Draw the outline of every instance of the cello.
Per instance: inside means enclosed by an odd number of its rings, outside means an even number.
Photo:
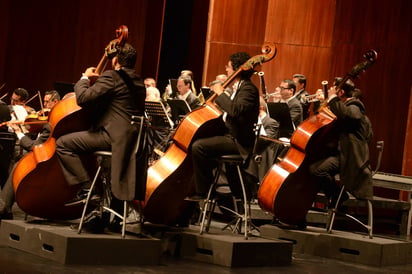
[[[83,205],[73,206],[68,207],[63,204],[74,198],[79,188],[78,184],[74,186],[69,186],[65,178],[56,154],[56,140],[61,136],[73,132],[85,130],[89,129],[91,124],[89,120],[88,111],[77,105],[74,93],[71,93],[55,105],[49,115],[49,122],[51,130],[49,138],[42,144],[33,147],[32,151],[27,153],[17,164],[12,175],[12,178],[16,201],[20,208],[26,213],[33,216],[49,219],[72,219],[79,218],[83,209]],[[117,38],[109,42],[96,70],[100,74],[104,69],[110,56],[116,52],[116,47],[124,43],[128,35],[128,30],[126,26],[120,26],[116,31]],[[83,156],[82,160],[90,175],[94,174],[96,167],[95,157],[91,154]]]
[[[300,225],[303,221],[320,188],[319,183],[311,179],[309,172],[309,166],[316,161],[323,150],[322,144],[333,138],[333,129],[335,125],[336,117],[326,105],[321,107],[318,114],[310,117],[300,124],[290,139],[290,147],[284,158],[280,162],[273,165],[271,169],[267,172],[258,190],[258,202],[260,207],[264,210],[269,212],[273,215],[281,222],[293,225]],[[366,60],[354,66],[351,71],[344,76],[341,83],[337,87],[338,90],[347,80],[356,78],[360,73],[364,71],[376,61],[377,57],[377,53],[373,50],[369,50],[363,56]]]
[[[172,143],[162,157],[149,167],[147,179],[145,201],[141,204],[143,211],[144,218],[153,223],[172,225],[182,216],[187,207],[190,202],[183,200],[193,192],[193,185],[192,176],[193,172],[190,154],[190,146],[196,139],[215,135],[220,132],[223,128],[220,120],[218,119],[222,113],[214,103],[217,94],[213,94],[208,99],[203,106],[192,111],[180,122],[176,130],[172,139]],[[270,43],[264,43],[262,47],[262,54],[252,57],[246,62],[236,71],[222,84],[223,88],[227,87],[237,76],[242,71],[250,70],[257,66],[274,58],[277,50],[274,44]]]

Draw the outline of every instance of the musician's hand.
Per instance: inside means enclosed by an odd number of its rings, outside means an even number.
[[[94,67],[90,67],[88,68],[87,68],[85,72],[82,75],[87,77],[91,82],[94,82],[99,76],[100,75],[95,72],[96,68]]]
[[[214,83],[211,87],[210,85],[210,89],[216,93],[218,95],[222,94],[224,90],[222,85],[221,82],[218,82]]]
[[[16,133],[14,134],[18,134],[20,131],[21,133],[21,131],[20,127],[16,124],[14,123],[10,123],[9,125],[11,129]]]

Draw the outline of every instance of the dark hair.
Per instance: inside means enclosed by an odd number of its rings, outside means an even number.
[[[231,60],[232,66],[234,71],[238,70],[244,63],[250,59],[250,57],[248,53],[244,52],[239,52],[232,54],[229,58],[230,62]],[[254,71],[253,69],[246,71],[242,71],[239,76],[243,79],[247,79],[251,77],[253,75]]]
[[[51,91],[47,91],[46,90],[45,95],[50,95],[50,101],[59,100],[60,100],[60,94],[55,90],[49,90]]]
[[[295,93],[296,89],[296,85],[294,81],[289,79],[285,79],[281,82],[284,82],[288,84],[288,87],[286,87],[293,90],[293,94]]]
[[[346,98],[347,97],[352,97],[352,94],[355,88],[355,86],[352,80],[348,79],[345,83],[342,84],[341,89],[344,90]],[[337,86],[341,85],[341,83],[343,80],[343,78],[341,77],[335,77],[334,81],[334,85]]]
[[[177,79],[183,80],[184,84],[186,85],[190,84],[190,85],[192,84],[192,80],[190,76],[181,76]]]
[[[302,84],[304,84],[304,87],[306,87],[306,79],[305,75],[301,74],[295,74],[294,73],[293,78],[297,78],[299,83]]]
[[[137,56],[137,52],[135,48],[130,44],[126,42],[123,46],[119,47],[117,47],[117,55],[119,64],[123,67],[130,68],[134,68],[136,62]]]
[[[13,91],[13,93],[14,93],[20,97],[20,101],[23,101],[24,102],[28,100],[29,94],[27,90],[23,88],[18,88]]]

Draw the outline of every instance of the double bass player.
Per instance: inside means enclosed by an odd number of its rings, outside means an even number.
[[[330,202],[334,207],[340,191],[340,187],[335,181],[335,175],[339,173],[340,183],[344,185],[346,190],[359,199],[372,199],[372,191],[371,168],[369,162],[369,144],[373,135],[371,123],[366,115],[366,110],[364,104],[355,95],[355,86],[349,78],[338,90],[337,86],[341,84],[342,78],[336,77],[333,87],[329,88],[327,101],[330,109],[336,116],[337,118],[335,129],[335,138],[322,158],[310,165],[310,173],[319,183]],[[349,198],[345,191],[340,201],[340,204]]]
[[[99,150],[105,150],[112,151],[111,166],[111,188],[114,198],[111,204],[112,209],[121,212],[123,204],[120,200],[144,200],[146,180],[147,163],[129,165],[132,161],[134,140],[137,135],[137,128],[131,126],[131,117],[144,115],[146,91],[143,81],[135,72],[135,66],[137,53],[135,48],[130,43],[117,46],[116,56],[111,57],[112,69],[104,71],[100,76],[94,67],[87,68],[80,80],[75,84],[74,88],[77,104],[83,108],[89,108],[93,114],[91,126],[88,130],[66,134],[57,139],[56,146],[56,152],[60,161],[64,176],[69,185],[80,185],[80,189],[75,198],[67,202],[66,206],[79,204],[85,199],[91,185],[91,181],[87,171],[81,161],[80,155]],[[120,219],[115,219],[112,227],[120,228]],[[107,223],[97,223],[101,227],[95,229],[101,231]]]

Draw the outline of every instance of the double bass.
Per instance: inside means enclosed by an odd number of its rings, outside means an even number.
[[[284,158],[280,162],[273,165],[271,169],[267,172],[258,190],[258,203],[262,209],[272,214],[280,221],[287,224],[298,225],[302,223],[320,188],[319,182],[312,180],[309,171],[309,166],[317,160],[319,156],[325,148],[321,146],[333,137],[333,127],[335,126],[336,116],[331,112],[327,106],[322,106],[318,114],[310,117],[301,123],[293,134],[290,140],[290,147]],[[339,89],[347,80],[355,78],[375,62],[377,58],[377,53],[373,50],[369,50],[364,55],[365,61],[354,66],[351,71],[344,76],[341,83],[337,88]]]
[[[70,133],[89,129],[91,124],[88,118],[88,110],[84,109],[77,105],[74,93],[72,93],[54,106],[49,115],[49,122],[51,130],[49,138],[42,144],[33,147],[32,151],[27,153],[17,164],[12,175],[12,178],[16,201],[20,208],[26,213],[33,216],[49,219],[72,219],[79,218],[83,209],[83,205],[66,207],[65,203],[74,198],[79,188],[78,184],[74,186],[69,186],[65,178],[56,154],[56,140],[61,136]],[[128,35],[128,30],[126,26],[120,26],[116,31],[116,39],[109,42],[105,49],[105,52],[96,69],[97,74],[103,71],[111,54],[114,54],[117,46],[125,43]],[[82,160],[91,177],[95,171],[97,166],[93,154],[88,154],[83,156]]]
[[[172,139],[172,143],[162,157],[149,167],[146,188],[146,193],[145,200],[142,205],[144,218],[152,223],[172,225],[177,223],[179,218],[183,215],[188,206],[189,201],[183,200],[193,192],[193,183],[192,178],[193,172],[190,153],[190,145],[197,139],[218,134],[223,128],[220,120],[218,119],[222,113],[214,103],[217,94],[213,94],[208,99],[203,106],[194,110],[187,115],[179,124]],[[271,43],[264,43],[262,47],[262,54],[254,56],[247,61],[222,84],[223,88],[227,87],[237,76],[242,71],[250,70],[257,66],[274,58],[277,51],[275,45]]]

